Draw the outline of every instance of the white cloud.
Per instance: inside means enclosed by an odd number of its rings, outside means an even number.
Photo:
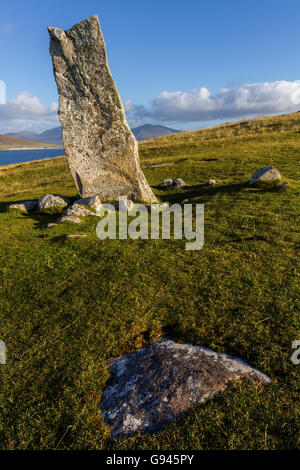
[[[288,81],[280,81],[250,84],[246,84],[236,89],[223,89],[213,97],[208,88],[204,87],[189,93],[180,91],[172,92],[165,91],[156,96],[150,107],[133,104],[130,100],[125,103],[125,107],[129,120],[135,121],[149,119],[159,121],[183,123],[184,122],[204,122],[216,120],[242,119],[248,117],[297,111],[300,107],[300,80],[292,82]]]
[[[0,133],[5,133],[26,130],[31,130],[42,131],[59,125],[57,113],[58,107],[57,103],[51,103],[49,107],[45,107],[36,96],[32,96],[28,91],[23,91],[18,95],[16,99],[8,101],[4,104],[0,104]]]

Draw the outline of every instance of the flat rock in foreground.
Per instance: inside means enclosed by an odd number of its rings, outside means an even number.
[[[72,177],[82,198],[98,195],[103,203],[117,201],[119,196],[126,196],[132,200],[148,203],[157,202],[155,197],[140,167],[137,142],[128,125],[122,103],[108,66],[104,41],[97,15],[95,15],[65,31],[58,28],[49,27],[50,41],[50,51],[53,61],[54,72],[59,94],[59,116],[62,126],[62,130],[65,152]]]
[[[244,362],[202,347],[176,343],[172,340],[164,339],[148,345],[132,353],[112,361],[112,382],[105,389],[102,401],[100,405],[104,420],[111,428],[112,437],[127,437],[137,433],[158,431],[171,422],[182,413],[199,403],[203,403],[213,397],[225,388],[228,382],[245,377],[267,384],[271,383],[270,378],[261,372],[253,368]]]

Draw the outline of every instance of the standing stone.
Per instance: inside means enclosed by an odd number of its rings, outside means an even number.
[[[75,184],[82,198],[98,195],[102,202],[112,202],[118,200],[119,196],[126,196],[131,200],[151,203],[157,201],[141,169],[139,160],[137,142],[127,123],[123,106],[107,62],[105,45],[97,14],[65,31],[54,27],[48,28],[50,36],[50,54],[52,55],[54,72],[59,94],[59,116],[62,126],[64,146],[69,168]]]

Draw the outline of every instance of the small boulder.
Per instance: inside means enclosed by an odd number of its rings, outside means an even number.
[[[271,183],[278,182],[281,180],[281,176],[279,172],[274,166],[270,165],[268,165],[258,170],[253,174],[249,183],[251,185],[261,183]]]
[[[87,209],[82,205],[77,204],[77,202],[71,206],[64,210],[64,214],[68,216],[84,216],[82,217],[89,216],[93,216],[97,215],[93,212]]]
[[[27,212],[34,210],[38,205],[38,203],[37,201],[29,200],[27,201],[22,201],[24,202],[9,205],[9,209],[18,209],[22,211]]]
[[[62,212],[63,209],[69,204],[69,200],[63,196],[56,194],[46,194],[41,197],[38,202],[38,208],[40,212],[44,213],[53,214]]]
[[[75,205],[76,204],[82,205],[90,207],[96,211],[100,209],[102,205],[101,202],[100,197],[96,195],[97,196],[92,196],[84,198],[79,199],[75,201]]]
[[[217,184],[215,180],[214,179],[210,179],[208,182],[209,185],[216,185]]]
[[[46,227],[49,228],[53,227],[57,225],[56,223],[48,223]]]
[[[185,188],[186,186],[185,182],[180,178],[175,178],[172,182],[172,187],[176,187]]]
[[[172,179],[167,179],[165,180],[161,183],[162,188],[163,187],[168,187],[172,186]]]
[[[79,224],[81,223],[81,219],[79,217],[72,215],[61,216],[57,221],[57,223],[62,223],[67,222]]]

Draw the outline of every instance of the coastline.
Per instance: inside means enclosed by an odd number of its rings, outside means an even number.
[[[59,147],[35,147],[17,148],[12,148],[4,149],[0,148],[0,152],[4,151],[4,152],[8,151],[31,150],[49,150],[53,149],[53,150],[57,149],[61,149],[63,147],[57,146]]]
[[[26,165],[37,162],[44,162],[44,161],[56,159],[65,157],[65,155],[57,155],[59,156],[50,157],[42,159],[26,161],[25,162],[13,163],[2,165],[0,163],[0,173],[2,169],[6,169],[7,167],[11,168],[16,166],[25,165]]]

